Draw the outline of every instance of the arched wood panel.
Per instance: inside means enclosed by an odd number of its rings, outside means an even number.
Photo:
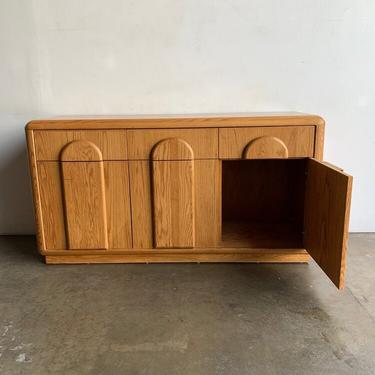
[[[92,143],[85,141],[72,142],[61,152],[61,167],[63,183],[65,209],[66,229],[69,249],[107,249],[108,245],[105,190],[103,162],[100,150]]]
[[[192,160],[194,156],[193,155],[193,151],[191,146],[187,142],[182,139],[176,138],[169,138],[159,142],[152,150],[152,160]]]
[[[158,248],[190,248],[195,246],[195,221],[194,192],[194,168],[193,153],[191,148],[185,141],[177,139],[169,139],[159,143],[152,151],[153,209],[154,246]],[[160,158],[183,158],[183,160],[160,160]]]
[[[278,138],[271,136],[262,136],[251,141],[245,148],[243,154],[243,159],[260,159],[283,158],[288,158],[288,150],[284,142]]]
[[[62,150],[60,156],[60,161],[102,161],[103,159],[102,154],[99,148],[93,143],[89,141],[83,140],[78,141],[73,141],[67,144]]]

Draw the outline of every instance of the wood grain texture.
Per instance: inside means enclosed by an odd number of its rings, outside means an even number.
[[[152,161],[152,170],[153,212],[154,246],[157,248],[189,248],[195,246],[195,215],[194,192],[194,161]]]
[[[206,247],[217,246],[220,239],[221,208],[220,179],[220,161],[216,160],[195,160],[194,163],[195,214],[195,247]],[[130,161],[129,166],[131,185],[132,216],[133,232],[133,240],[134,248],[141,249],[151,249],[153,245],[152,206],[151,175],[151,162],[145,161]],[[207,183],[207,181],[213,181],[213,183]]]
[[[122,115],[114,116],[71,116],[31,121],[26,125],[27,130],[45,129],[141,129],[153,128],[157,129],[170,128],[212,128],[234,126],[238,127],[263,126],[282,126],[286,125],[307,126],[311,125],[316,126],[324,125],[324,121],[320,116],[294,112],[255,112],[251,113],[204,114],[176,115],[134,115],[126,116]]]
[[[106,206],[108,229],[108,238],[109,248],[115,249],[120,248],[132,248],[129,182],[128,169],[127,162],[121,162],[113,161],[111,162],[104,162],[104,168],[106,200]],[[62,187],[62,180],[59,162],[38,162],[38,171],[41,189],[41,207],[43,215],[44,227],[44,233],[47,250],[62,249],[67,249],[67,244],[65,231],[63,194]]]
[[[152,203],[151,180],[151,163],[148,161],[129,161],[129,166],[131,201],[132,208],[131,213],[132,219],[133,247],[140,249],[149,249],[153,247],[153,237],[152,214]]]
[[[105,193],[103,162],[61,162],[64,192],[66,224],[68,243],[69,249],[93,249],[97,248],[108,249],[107,223]]]
[[[101,152],[104,160],[127,160],[127,147],[126,130],[64,130],[60,131],[56,130],[47,130],[45,131],[39,130],[35,132],[35,139],[36,159],[42,161],[47,161],[60,160],[60,154],[66,145],[73,141],[88,141],[96,145]]]
[[[38,250],[40,252],[45,250],[46,248],[44,231],[42,209],[41,204],[40,181],[39,183],[38,168],[36,159],[35,146],[34,131],[26,129],[26,135],[28,156],[29,168],[32,188],[34,208],[36,229],[36,235]]]
[[[41,207],[43,219],[43,224],[46,250],[63,249],[67,249],[67,244],[65,231],[63,194],[62,189],[62,181],[59,162],[38,162],[38,173],[40,184],[40,191]]]
[[[267,128],[263,127],[243,128],[238,128],[234,127],[230,128],[219,128],[219,158],[224,159],[238,159],[242,158],[245,149],[249,142],[261,137],[275,137],[281,140],[287,148],[289,157],[312,157],[314,154],[314,136],[315,126],[289,126],[285,127],[279,127]]]
[[[248,221],[228,221],[223,223],[223,229],[222,240],[220,244],[221,247],[238,248],[250,248],[267,249],[278,248],[299,249],[303,247],[302,234],[301,230],[298,229],[294,223],[284,222],[270,222]]]
[[[127,248],[132,248],[131,208],[130,207],[130,191],[129,187],[130,183],[129,177],[128,162],[124,161],[106,161],[104,164],[105,188],[106,208],[108,232],[108,244],[110,249]]]
[[[260,253],[269,254],[307,254],[306,250],[302,248],[249,248],[227,247],[209,247],[200,249],[191,248],[187,249],[183,248],[153,249],[110,249],[106,250],[100,249],[94,249],[90,250],[90,254],[99,255],[143,255],[162,254],[166,255],[171,254],[225,254],[256,254]],[[76,249],[67,251],[63,250],[54,250],[47,252],[42,252],[42,255],[88,255],[88,251]]]
[[[245,148],[243,154],[243,159],[265,159],[284,158],[288,158],[288,150],[284,142],[279,139],[275,137],[267,136],[263,136],[250,141]]]
[[[235,263],[233,262],[250,263],[307,263],[311,257],[306,253],[294,253],[282,252],[266,253],[262,252],[254,253],[239,253],[217,254],[209,252],[205,253],[199,253],[165,254],[155,253],[147,255],[137,254],[131,254],[113,255],[109,254],[91,255],[49,255],[45,257],[46,264],[84,264],[107,263],[198,263],[213,262],[217,263],[224,262]]]
[[[322,118],[321,122],[316,124],[315,127],[315,138],[314,153],[314,157],[318,160],[323,160],[324,146],[325,123],[325,122]]]
[[[79,141],[73,141],[67,144],[62,150],[60,154],[60,161],[99,161],[103,160],[102,154],[99,148],[93,143],[85,140]]]
[[[222,201],[223,221],[244,221],[272,223],[295,223],[301,232],[303,227],[303,217],[305,182],[305,159],[275,159],[273,160],[234,160],[222,161]]]
[[[304,245],[306,249],[312,257],[337,287],[341,289],[344,285],[345,264],[349,218],[350,205],[352,182],[352,177],[337,169],[315,160],[311,159],[307,161],[307,173],[308,173],[306,185],[304,235]]]
[[[185,140],[178,138],[169,138],[161,141],[156,144],[153,148],[151,154],[151,159],[156,161],[156,160],[160,161],[167,160],[194,160],[194,153],[192,148]]]
[[[195,202],[195,244],[196,248],[200,248],[218,246],[221,234],[221,199],[220,188],[221,184],[220,173],[220,160],[194,160],[194,180]]]
[[[159,142],[171,138],[177,138],[183,140],[191,146],[194,155],[194,159],[210,159],[217,158],[218,154],[218,129],[157,129],[153,130],[147,129],[145,130],[128,130],[128,152],[129,160],[149,160],[154,146]]]

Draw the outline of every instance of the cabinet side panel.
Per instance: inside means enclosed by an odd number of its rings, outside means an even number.
[[[64,192],[67,232],[69,249],[108,249],[105,194],[103,161],[98,162],[61,162],[62,169]]]
[[[106,191],[106,203],[107,213],[108,233],[109,249],[124,249],[132,247],[131,218],[130,207],[129,181],[128,162],[118,161],[109,161],[104,163],[104,167]]]
[[[195,227],[196,247],[208,247],[217,246],[220,236],[220,225],[221,221],[220,214],[220,208],[221,204],[219,170],[220,160],[194,160],[194,167],[195,191],[195,207],[196,211],[195,222]]]
[[[151,178],[150,161],[129,161],[130,184],[132,225],[133,241],[133,247],[137,249],[149,249],[153,247],[152,232],[152,212],[151,189]]]
[[[170,248],[174,247],[178,248],[183,247],[189,248],[195,246],[195,224],[194,219],[195,215],[194,196],[194,161],[152,161],[153,181],[153,207],[154,243],[157,248]]]
[[[28,153],[29,166],[32,185],[33,198],[34,204],[35,219],[36,227],[37,243],[39,251],[44,251],[46,248],[44,235],[43,222],[40,197],[39,184],[39,179],[38,175],[36,157],[35,146],[34,131],[30,130],[26,130],[26,134]]]
[[[315,140],[314,153],[314,157],[318,160],[323,160],[324,144],[325,122],[321,122],[321,123],[316,125],[315,128]]]
[[[67,247],[65,231],[64,214],[63,200],[60,169],[59,162],[38,162],[38,173],[40,185],[40,193],[41,207],[43,219],[43,224],[46,248],[48,250],[66,249]]]

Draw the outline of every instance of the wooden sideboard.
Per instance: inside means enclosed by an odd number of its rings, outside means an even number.
[[[68,118],[37,120],[27,123],[26,130],[36,215],[38,246],[47,263],[219,262],[308,262],[310,255],[338,288],[343,288],[352,178],[340,169],[322,161],[324,136],[324,120],[319,116],[296,113],[255,113],[236,115],[216,115]]]

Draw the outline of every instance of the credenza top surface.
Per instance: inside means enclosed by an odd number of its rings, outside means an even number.
[[[47,130],[80,129],[148,129],[152,128],[156,129],[171,128],[209,128],[232,127],[269,126],[286,126],[290,125],[307,126],[311,125],[320,126],[324,126],[324,119],[317,115],[307,114],[296,112],[254,112],[252,113],[204,114],[164,115],[145,115],[81,116],[71,116],[57,117],[30,121],[26,126],[26,130]]]

